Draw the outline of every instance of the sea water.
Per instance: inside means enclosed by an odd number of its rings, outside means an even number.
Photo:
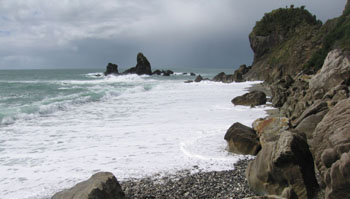
[[[256,82],[233,83],[229,84],[207,81],[196,83],[184,83],[184,81],[195,78],[180,71],[169,77],[128,75],[104,77],[100,70],[48,70],[0,71],[0,199],[25,199],[48,198],[58,191],[68,188],[100,171],[110,171],[121,181],[131,178],[139,178],[147,176],[172,174],[185,169],[194,172],[233,169],[233,164],[241,157],[225,151],[226,143],[223,138],[228,128],[236,121],[250,126],[256,118],[264,116],[266,107],[253,108],[233,105],[231,101],[234,97],[244,94],[249,86]],[[210,78],[216,73],[207,71],[200,74]]]

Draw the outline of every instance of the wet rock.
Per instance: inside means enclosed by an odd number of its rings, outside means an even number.
[[[234,123],[227,131],[224,138],[227,141],[228,145],[228,149],[229,151],[234,153],[248,155],[246,154],[252,155],[256,155],[259,151],[261,148],[259,141],[259,139],[254,130],[240,123]]]
[[[211,80],[217,82],[230,83],[234,82],[233,75],[227,75],[223,72],[222,72],[218,74]]]
[[[325,193],[330,199],[339,198],[349,198],[350,194],[349,189],[343,189],[346,187],[350,187],[349,176],[350,178],[350,161],[349,157],[350,147],[350,100],[349,98],[339,102],[332,108],[329,111],[315,129],[313,136],[312,150],[315,158],[315,163],[320,174],[322,182],[324,183],[326,187]]]
[[[162,72],[163,76],[169,76],[173,74],[174,74],[174,72],[170,70],[163,70]]]
[[[191,80],[188,80],[184,81],[184,83],[193,83],[195,81]]]
[[[108,172],[102,172],[94,174],[89,180],[82,182],[67,190],[62,191],[55,194],[51,199],[124,199],[125,195],[122,190],[122,189],[117,180],[113,174]]]
[[[254,106],[261,105],[265,104],[267,100],[266,98],[266,94],[260,91],[252,91],[248,93],[247,93],[242,96],[239,96],[233,99],[232,102],[235,105]]]
[[[278,196],[294,198],[295,194],[299,198],[309,198],[313,196],[318,187],[317,181],[315,177],[313,158],[305,139],[298,135],[288,131],[282,133],[277,142],[269,142],[262,146],[262,150],[258,154],[255,160],[248,164],[247,175],[248,183],[254,192],[260,195],[278,195]]]
[[[122,73],[125,74],[131,74],[144,75],[144,74],[148,75],[152,75],[151,65],[150,64],[146,57],[141,53],[138,53],[137,58],[137,65],[134,67],[127,70]]]
[[[112,63],[108,63],[107,68],[106,66],[106,71],[104,73],[105,77],[106,76],[110,74],[116,74],[120,73],[118,71],[118,65]]]
[[[198,75],[194,81],[197,82],[199,82],[203,80],[202,76],[200,75]]]
[[[162,72],[158,69],[154,71],[153,71],[152,75],[161,75]]]
[[[190,76],[195,76],[196,74],[192,72],[191,71]]]

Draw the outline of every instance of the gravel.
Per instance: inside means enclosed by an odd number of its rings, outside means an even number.
[[[235,170],[224,171],[202,172],[190,174],[190,171],[183,171],[179,174],[172,176],[166,176],[158,178],[154,177],[139,179],[134,179],[126,181],[120,183],[127,198],[130,199],[144,199],[165,198],[170,199],[179,198],[183,199],[188,198],[211,198],[239,199],[255,195],[248,186],[245,175],[245,170],[249,161],[248,158],[237,162],[234,166]]]

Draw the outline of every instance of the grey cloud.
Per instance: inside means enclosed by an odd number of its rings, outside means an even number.
[[[261,18],[263,14],[277,8],[292,4],[297,6],[304,5],[313,13],[323,20],[338,16],[344,7],[346,0],[329,1],[325,0],[250,0],[246,1],[230,0],[215,1],[211,0],[130,0],[126,1],[118,0],[66,0],[62,1],[32,0],[1,0],[0,5],[0,69],[11,68],[46,68],[69,67],[103,67],[108,62],[114,62],[124,67],[134,66],[136,53],[142,51],[150,59],[153,66],[158,67],[166,66],[177,67],[191,66],[196,67],[233,67],[243,63],[250,64],[252,60],[252,53],[249,46],[248,35],[257,20]]]

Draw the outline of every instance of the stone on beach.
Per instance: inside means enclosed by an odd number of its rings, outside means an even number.
[[[251,155],[255,155],[258,153],[261,148],[259,141],[259,139],[254,130],[240,123],[234,123],[227,131],[224,138],[227,141],[228,145],[228,150],[231,152],[239,154]]]
[[[265,104],[267,100],[266,98],[266,94],[264,92],[258,91],[252,91],[250,92],[245,94],[241,96],[235,97],[232,101],[233,104],[236,105],[252,106],[256,106]]]
[[[86,181],[79,183],[70,189],[64,190],[55,194],[51,199],[124,199],[125,195],[123,192],[121,187],[116,178],[112,173],[106,172],[101,172],[94,174],[91,178]]]

